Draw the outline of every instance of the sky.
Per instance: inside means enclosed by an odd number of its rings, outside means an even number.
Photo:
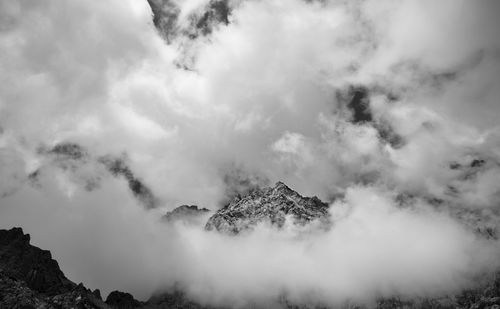
[[[41,2],[0,0],[0,228],[23,227],[34,244],[51,251],[69,278],[106,293],[115,289],[128,291],[142,299],[173,284],[181,284],[194,299],[208,303],[242,305],[250,301],[266,301],[284,294],[298,302],[310,298],[333,305],[347,300],[368,301],[387,295],[425,296],[456,291],[498,266],[499,242],[479,236],[469,224],[496,228],[500,201],[500,42],[497,36],[499,3],[493,0],[465,1],[368,0],[360,1],[246,0],[230,1],[229,24],[214,24],[212,34],[189,37],[193,18],[202,15],[208,0],[171,1],[179,14],[174,26],[179,32],[168,40],[154,26],[151,9],[146,0],[74,1],[49,0]],[[165,212],[185,203],[218,210],[235,194],[256,186],[272,185],[281,180],[304,196],[316,196],[330,204],[334,227],[320,234],[313,225],[304,231],[292,226],[279,231],[264,225],[253,233],[233,238],[203,231],[203,226],[167,225],[159,219]],[[139,180],[153,197],[148,204],[130,190],[131,180]],[[102,158],[120,158],[130,173],[112,174]],[[83,155],[74,157],[55,152],[54,146],[75,143]]]

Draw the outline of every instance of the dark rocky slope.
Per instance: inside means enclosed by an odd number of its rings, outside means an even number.
[[[26,309],[35,308],[53,309],[79,308],[94,309],[109,308],[102,300],[98,290],[93,292],[87,289],[81,284],[77,285],[65,277],[58,264],[51,256],[51,252],[30,245],[30,234],[24,234],[21,228],[14,228],[9,230],[0,230],[0,308],[22,308]]]
[[[29,235],[23,233],[22,229],[18,228],[14,228],[8,231],[0,230],[0,267],[7,276],[25,282],[28,287],[39,292],[49,295],[54,295],[68,292],[73,289],[76,285],[66,278],[60,269],[57,262],[53,260],[49,251],[40,249],[36,247],[29,245],[30,239]]]
[[[0,309],[121,309],[144,308],[206,308],[186,298],[182,292],[178,291],[153,297],[146,303],[138,301],[129,293],[114,291],[110,293],[104,302],[98,290],[91,291],[82,284],[77,284],[68,279],[61,270],[49,251],[41,249],[30,244],[30,234],[25,234],[21,228],[13,228],[9,230],[0,230]]]

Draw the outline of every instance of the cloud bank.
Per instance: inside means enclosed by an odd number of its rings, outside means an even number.
[[[93,288],[126,290],[144,298],[157,289],[180,281],[193,296],[207,302],[243,302],[253,299],[266,299],[288,293],[291,299],[302,300],[313,294],[317,300],[332,304],[351,299],[364,301],[395,293],[412,296],[427,295],[433,291],[449,292],[470,285],[476,275],[493,270],[498,253],[496,241],[480,239],[474,232],[478,219],[483,227],[496,227],[500,198],[499,57],[500,43],[496,36],[498,4],[494,1],[354,1],[271,1],[230,1],[229,23],[214,24],[210,34],[191,37],[180,34],[167,40],[153,25],[152,13],[146,1],[70,2],[46,1],[42,3],[0,1],[0,227],[23,226],[37,244],[52,251],[67,274]],[[338,221],[327,234],[289,229],[280,232],[264,227],[252,235],[230,238],[202,231],[197,227],[167,227],[159,221],[160,214],[181,204],[195,204],[216,210],[235,194],[280,180],[305,195],[316,195],[332,204],[332,215]],[[99,157],[125,158],[130,173],[154,194],[156,208],[147,210],[129,189],[128,177],[112,177]],[[181,30],[190,26],[189,17],[203,11],[208,1],[171,2],[180,12],[174,26]],[[87,160],[49,156],[46,150],[62,143],[77,143],[88,153]]]

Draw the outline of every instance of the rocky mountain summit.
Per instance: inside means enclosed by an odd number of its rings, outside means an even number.
[[[244,197],[237,197],[227,205],[216,212],[208,221],[206,225],[206,230],[216,230],[220,232],[237,234],[244,230],[250,229],[260,223],[267,222],[279,228],[283,227],[288,217],[296,224],[304,225],[314,220],[318,220],[324,223],[328,223],[328,205],[316,197],[304,197],[290,188],[282,182],[278,182],[274,187],[254,190]]]

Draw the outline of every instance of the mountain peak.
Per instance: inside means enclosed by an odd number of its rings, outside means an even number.
[[[30,242],[30,235],[28,234],[24,234],[24,232],[22,228],[18,227],[14,227],[9,230],[0,230],[0,243],[11,241],[18,239],[21,241],[28,243]]]
[[[284,183],[280,181],[278,181],[273,188],[274,191],[285,192],[294,191],[290,188]]]
[[[207,230],[216,230],[227,233],[236,234],[244,230],[249,229],[263,222],[267,222],[279,228],[285,224],[287,218],[291,218],[295,224],[304,225],[314,220],[318,219],[324,221],[328,221],[328,205],[320,200],[316,197],[304,197],[290,188],[282,182],[277,182],[274,187],[255,190],[240,199],[236,199],[226,206],[216,212],[208,221],[206,225]]]

